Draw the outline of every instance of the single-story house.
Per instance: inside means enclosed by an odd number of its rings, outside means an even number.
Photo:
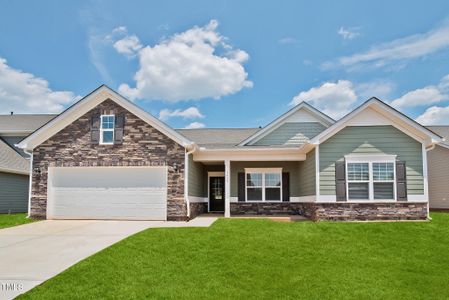
[[[372,98],[342,118],[336,121],[305,102],[299,104],[261,129],[189,129],[175,130],[109,88],[103,85],[70,107],[19,143],[19,147],[32,154],[31,189],[29,213],[32,218],[63,219],[127,219],[150,220],[188,220],[203,212],[220,212],[226,217],[244,215],[300,214],[315,220],[423,220],[428,218],[429,202],[427,159],[428,150],[443,141],[442,137],[399,112],[376,98]]]
[[[428,153],[428,164],[429,172],[428,170],[429,182],[429,201],[431,209],[440,209],[449,210],[449,126],[426,126],[431,130],[436,133],[445,138],[445,141],[437,145],[431,150]]]
[[[0,213],[19,213],[28,211],[29,187],[29,176],[30,164],[28,159],[28,155],[13,145],[19,142],[56,115],[16,115],[12,113],[7,115],[0,115]]]

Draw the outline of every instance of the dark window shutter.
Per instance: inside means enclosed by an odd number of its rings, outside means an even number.
[[[336,190],[336,200],[339,201],[346,201],[346,181],[345,166],[345,162],[343,161],[337,161],[335,164],[335,170]]]
[[[122,144],[123,142],[124,129],[125,119],[125,115],[123,114],[117,114],[115,118],[115,127],[114,140],[114,144]]]
[[[283,172],[282,175],[282,201],[287,202],[291,201],[290,200],[290,191],[289,187],[290,187],[289,173]]]
[[[406,166],[404,161],[396,161],[396,175],[397,195],[397,201],[407,201],[407,193],[406,172]]]
[[[245,201],[245,173],[241,172],[239,172],[238,175],[238,201]]]
[[[92,116],[91,123],[91,143],[94,144],[98,144],[100,140],[100,128],[101,116],[99,112],[95,112]]]

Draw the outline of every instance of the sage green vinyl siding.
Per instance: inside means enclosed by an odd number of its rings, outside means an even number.
[[[325,195],[335,195],[335,162],[344,160],[344,155],[355,154],[380,154],[397,155],[397,160],[405,161],[406,165],[407,187],[407,193],[410,195],[423,195],[424,191],[423,174],[422,149],[422,145],[411,137],[392,126],[350,126],[343,129],[323,143],[319,147],[320,175],[320,194]]]
[[[188,159],[189,160],[188,165],[188,195],[196,197],[207,197],[207,187],[205,191],[204,187],[208,183],[204,181],[205,173],[204,166],[202,163],[193,161],[193,157],[190,153]]]
[[[207,198],[208,196],[208,172],[224,172],[224,164],[214,165],[204,165],[203,163],[194,161],[191,153],[188,159],[189,159],[188,182],[188,196]]]
[[[22,175],[6,173],[0,173],[0,213],[12,213],[27,212],[28,208],[28,200],[29,178],[27,175]]]
[[[299,187],[299,196],[308,196],[316,194],[316,186],[315,155],[315,149],[306,154],[306,161],[299,162],[299,179],[298,183]]]
[[[326,129],[326,127],[320,123],[316,122],[288,122],[283,124],[265,136],[255,143],[255,145],[263,146],[278,145],[301,145],[320,133]]]
[[[282,168],[283,172],[289,172],[290,188],[290,197],[296,197],[300,196],[299,171],[299,162],[295,161],[283,162],[270,162],[231,162],[231,197],[237,197],[238,189],[237,185],[238,181],[237,174],[240,172],[245,172],[245,168]]]

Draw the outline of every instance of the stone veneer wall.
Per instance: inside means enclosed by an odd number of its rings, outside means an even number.
[[[207,213],[207,208],[208,204],[204,202],[191,202],[190,205],[190,220],[193,219],[199,215],[205,213]]]
[[[315,221],[329,220],[336,221],[352,221],[375,220],[427,220],[427,203],[409,203],[405,202],[387,203],[305,203],[293,202],[263,203],[233,202],[231,205],[231,215],[303,215]]]
[[[145,122],[129,112],[111,100],[106,100],[40,145],[33,152],[33,159],[31,209],[31,218],[46,218],[47,194],[47,181],[48,167],[127,166],[168,166],[168,184],[167,215],[169,220],[187,220],[187,211],[184,196],[184,165],[185,149],[181,146]],[[125,123],[123,145],[105,145],[91,144],[91,135],[90,131],[91,117],[98,110],[103,114],[125,114]]]
[[[427,203],[417,203],[397,202],[395,203],[324,203],[326,204],[315,203],[314,211],[312,219],[317,220],[347,221],[364,220],[427,220]]]

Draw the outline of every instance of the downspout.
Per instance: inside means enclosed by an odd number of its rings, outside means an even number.
[[[193,153],[197,150],[197,146],[194,142],[185,148],[185,161],[184,176],[185,180],[184,185],[184,196],[187,208],[187,218],[190,219],[190,201],[188,195],[188,183],[189,159],[189,155]],[[192,149],[187,151],[187,150],[189,146],[193,148]]]
[[[32,185],[33,167],[33,153],[32,151],[30,152],[25,149],[22,150],[26,153],[26,154],[30,156],[30,160],[29,177],[29,186],[28,205],[28,213],[27,218],[30,218],[31,216],[31,203],[32,189]]]
[[[427,217],[431,222],[432,218],[430,216],[430,204],[428,184],[429,181],[428,176],[428,161],[427,152],[431,151],[432,150],[436,147],[436,144],[434,143],[432,143],[430,147],[424,147],[424,148],[426,152],[425,159],[426,157],[426,168],[427,168],[426,172],[427,180],[426,178],[427,190],[427,194],[428,198],[427,205]]]

